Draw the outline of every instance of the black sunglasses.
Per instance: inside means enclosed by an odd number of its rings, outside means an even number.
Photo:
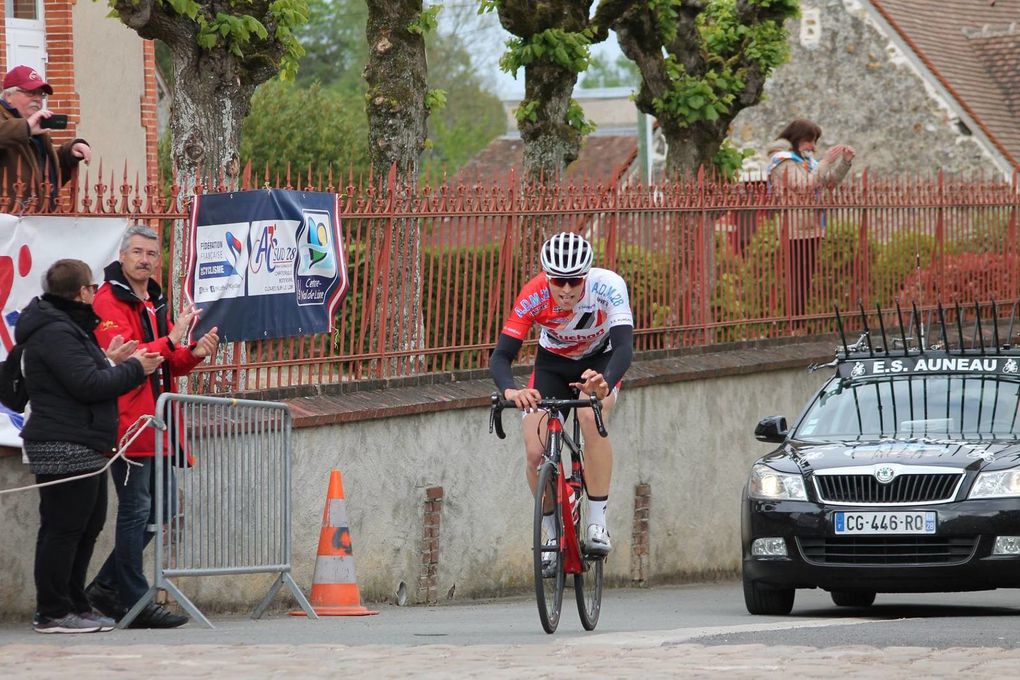
[[[98,289],[99,285],[100,284],[93,283],[89,283],[91,284],[85,284],[81,287],[90,289],[93,293],[96,293]]]
[[[556,286],[561,287],[569,285],[572,287],[577,287],[584,283],[586,276],[572,277],[561,277],[549,276],[547,281]]]

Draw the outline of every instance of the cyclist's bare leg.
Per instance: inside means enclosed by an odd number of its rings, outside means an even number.
[[[612,446],[609,438],[603,438],[597,431],[593,413],[591,409],[577,409],[584,442],[585,476],[589,496],[600,497],[608,496],[612,473],[613,463],[613,457]],[[615,405],[617,394],[615,390],[602,401],[603,418],[607,418]]]
[[[526,473],[529,486],[533,494],[537,485],[538,467],[541,462],[545,447],[545,424],[544,419],[548,416],[543,410],[526,414],[523,418],[523,436],[525,444],[526,466]]]

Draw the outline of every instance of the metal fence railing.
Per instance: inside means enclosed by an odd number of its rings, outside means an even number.
[[[725,182],[698,176],[655,186],[570,184],[530,187],[510,176],[502,183],[401,187],[392,175],[383,182],[356,182],[310,172],[301,177],[259,177],[248,168],[239,187],[205,186],[199,191],[273,187],[339,192],[351,290],[332,333],[248,343],[196,368],[198,391],[231,393],[484,367],[515,293],[535,271],[535,252],[543,236],[563,228],[582,232],[597,245],[597,264],[618,270],[627,281],[635,316],[638,351],[833,331],[832,308],[915,303],[923,308],[942,303],[1020,300],[1020,256],[1017,231],[1020,208],[1020,176],[969,178],[943,176],[852,177],[833,190],[771,192],[764,182]],[[187,213],[139,186],[113,179],[89,186],[62,210],[76,214],[125,214],[165,227],[186,228]],[[397,303],[381,309],[375,300],[385,294]],[[402,329],[411,329],[407,339],[390,337]],[[420,304],[402,304],[417,294]]]
[[[126,627],[161,589],[168,591],[193,618],[211,628],[212,624],[172,580],[178,577],[275,573],[278,577],[251,616],[258,619],[283,585],[311,619],[317,616],[291,575],[291,463],[291,418],[289,408],[279,403],[172,394],[162,394],[156,404],[155,506],[157,528],[166,525],[164,539],[155,541],[155,574],[151,589],[126,615],[120,625]]]

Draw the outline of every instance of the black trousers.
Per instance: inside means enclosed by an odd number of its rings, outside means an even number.
[[[58,619],[69,613],[80,613],[91,610],[84,592],[86,575],[96,540],[105,522],[107,503],[107,477],[105,473],[80,480],[40,488],[40,523],[36,546],[34,576],[37,594],[37,612],[45,618]],[[75,476],[81,473],[54,475],[36,475],[37,482],[42,483]]]

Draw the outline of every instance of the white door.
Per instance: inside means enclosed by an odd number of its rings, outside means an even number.
[[[7,69],[20,65],[27,65],[38,71],[41,76],[45,79],[45,66],[47,61],[45,35],[45,26],[42,0],[5,0],[6,9]]]

